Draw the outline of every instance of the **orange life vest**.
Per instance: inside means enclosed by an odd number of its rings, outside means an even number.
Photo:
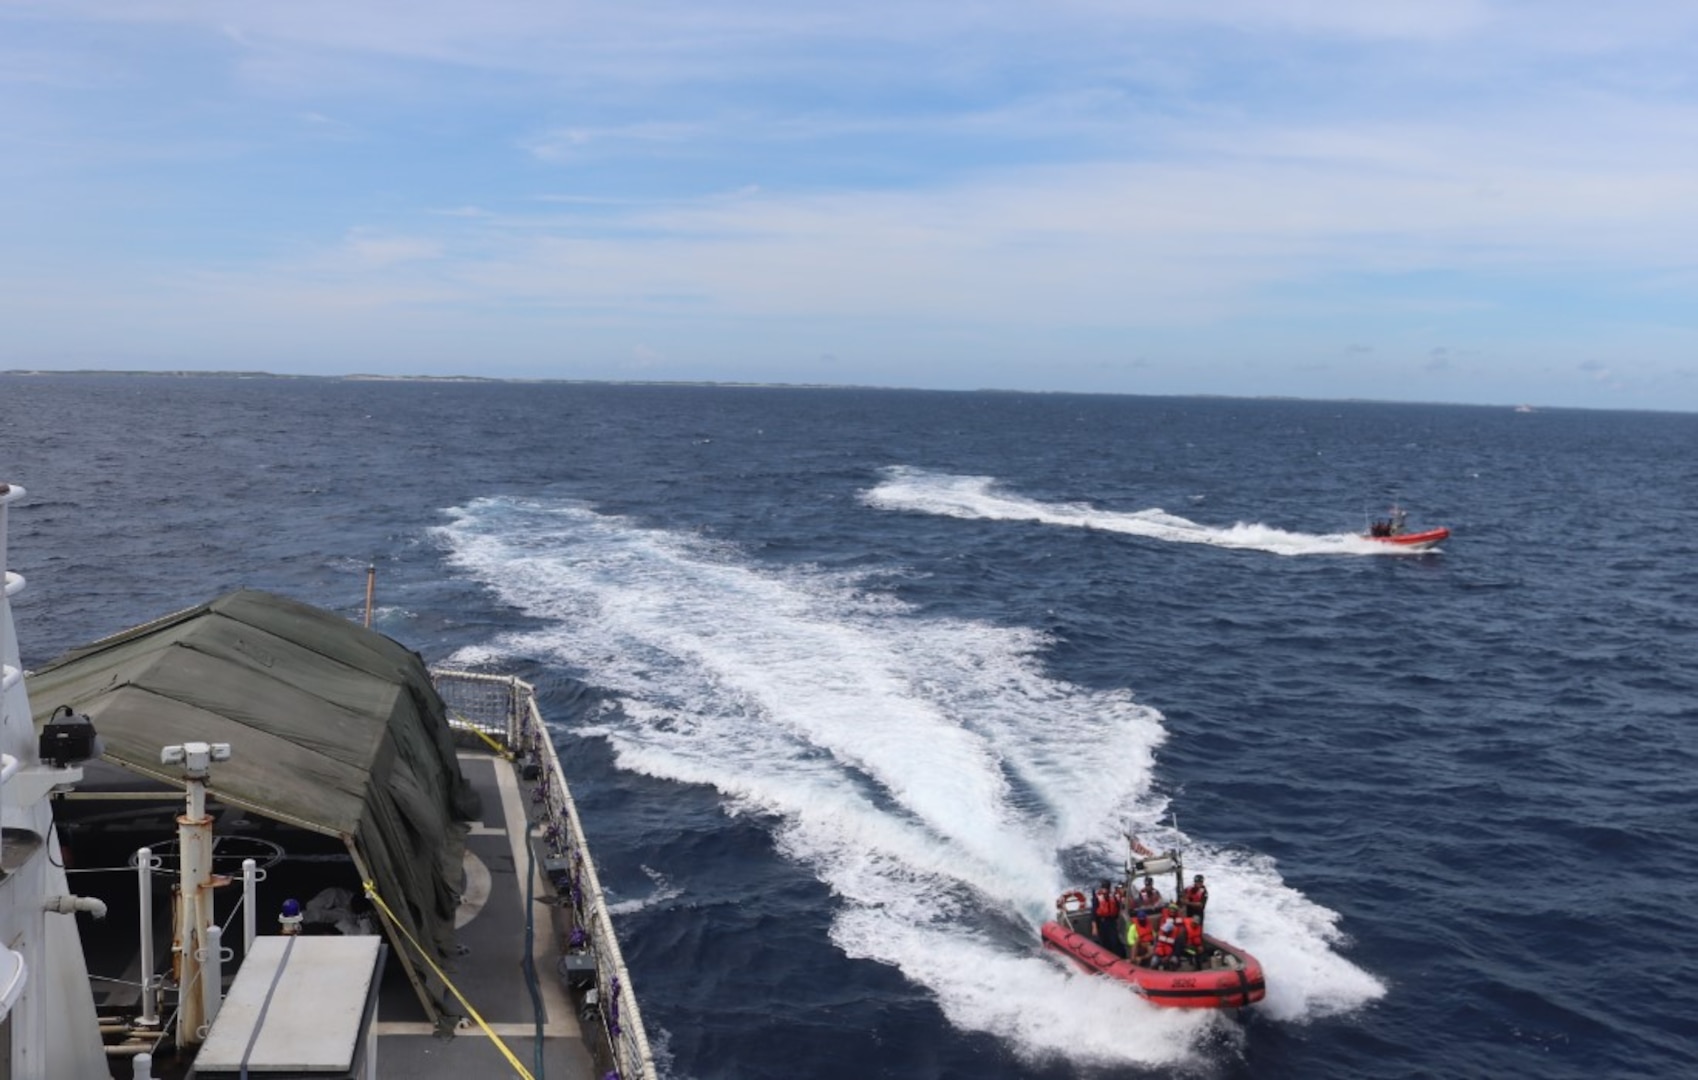
[[[1206,905],[1207,899],[1207,890],[1205,886],[1194,885],[1186,889],[1184,896],[1188,904],[1200,907]]]
[[[1182,920],[1182,925],[1188,947],[1192,949],[1200,949],[1203,943],[1203,935],[1201,925],[1198,921],[1188,916]]]
[[[1170,920],[1164,923],[1156,937],[1155,954],[1159,957],[1171,956],[1174,950],[1176,928]]]
[[[1098,895],[1095,912],[1098,917],[1110,918],[1119,915],[1119,905],[1112,895],[1104,892]]]

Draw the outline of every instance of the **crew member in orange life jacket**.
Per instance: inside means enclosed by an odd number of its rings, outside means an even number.
[[[1155,935],[1154,956],[1154,967],[1158,969],[1171,969],[1176,965],[1175,954],[1178,929],[1176,922],[1177,909],[1170,905],[1161,916],[1160,926]]]
[[[1186,913],[1201,922],[1204,917],[1206,907],[1208,900],[1208,891],[1204,883],[1204,875],[1196,874],[1192,885],[1184,890],[1183,897]]]
[[[1132,960],[1139,966],[1148,966],[1154,933],[1149,916],[1140,909],[1128,922],[1127,941]]]
[[[1145,876],[1143,887],[1137,892],[1137,906],[1141,909],[1151,911],[1159,911],[1163,904],[1162,894],[1154,886],[1153,877]]]
[[[1203,950],[1203,937],[1201,920],[1190,914],[1185,914],[1179,921],[1177,936],[1184,956],[1194,970],[1202,967]]]
[[[1125,945],[1118,932],[1119,924],[1120,905],[1110,890],[1108,881],[1104,881],[1096,891],[1093,913],[1094,933],[1100,945],[1121,957],[1125,956]]]

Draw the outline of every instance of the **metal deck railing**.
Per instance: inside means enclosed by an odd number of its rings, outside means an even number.
[[[651,1049],[580,819],[555,750],[536,703],[533,686],[515,677],[435,668],[431,673],[455,729],[477,732],[515,755],[525,782],[530,783],[533,827],[541,827],[549,855],[550,877],[561,891],[561,904],[570,906],[576,925],[585,928],[594,959],[598,1008],[587,1013],[586,1021],[599,1024],[621,1080],[658,1080]]]

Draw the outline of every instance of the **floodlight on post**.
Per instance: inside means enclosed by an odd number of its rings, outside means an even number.
[[[179,1048],[200,1041],[217,1005],[209,1009],[198,984],[205,976],[201,965],[211,949],[219,948],[216,941],[209,942],[207,928],[214,923],[212,860],[212,820],[206,811],[206,785],[212,763],[229,761],[232,753],[230,744],[195,741],[161,748],[161,764],[181,766],[186,793],[186,811],[178,820],[180,872],[175,901],[175,964],[179,990],[177,1036]]]

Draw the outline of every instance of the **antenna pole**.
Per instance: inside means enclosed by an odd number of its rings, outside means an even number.
[[[368,629],[372,623],[375,586],[375,564],[368,564],[366,587],[366,596],[364,616],[364,624]]]

